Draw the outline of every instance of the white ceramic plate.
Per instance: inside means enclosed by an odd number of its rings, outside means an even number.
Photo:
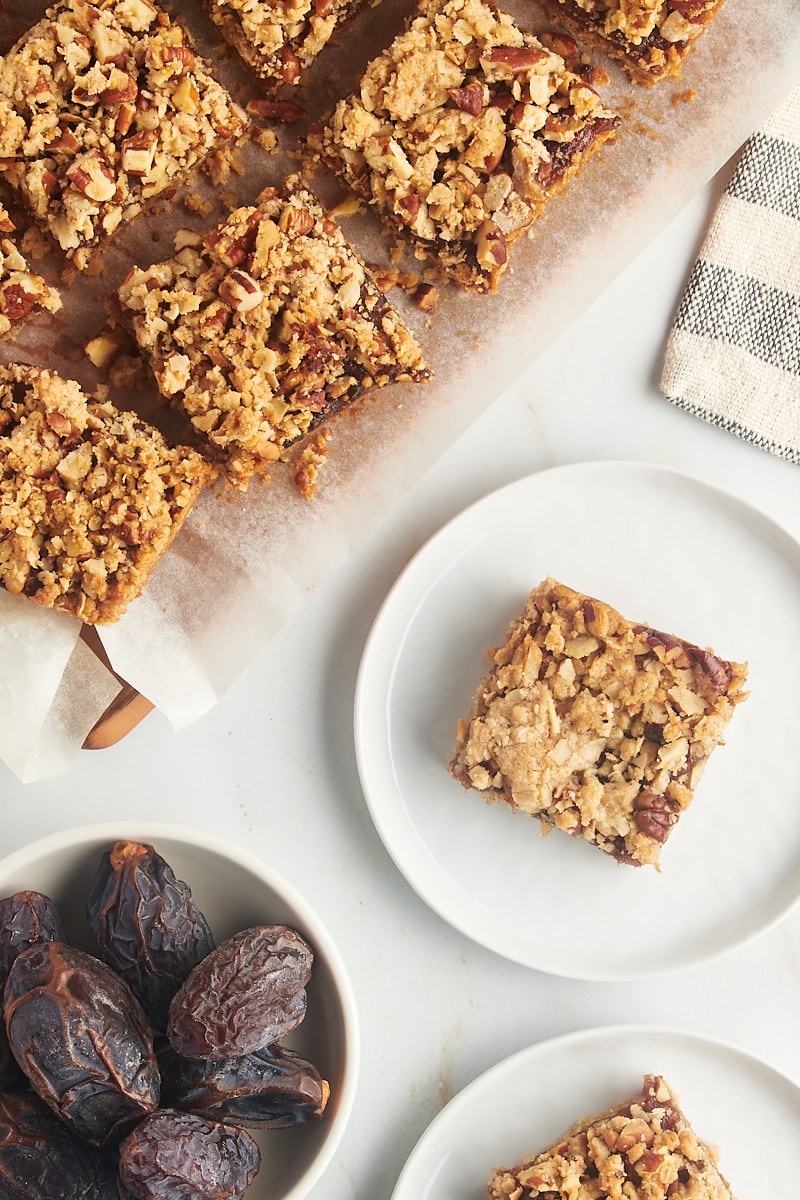
[[[492,493],[449,523],[418,553],[393,587],[368,637],[355,694],[355,741],[361,781],[375,825],[401,872],[431,908],[472,939],[519,963],[569,978],[619,980],[655,976],[714,957],[763,931],[790,910],[800,894],[800,824],[796,818],[800,763],[796,742],[796,681],[800,676],[800,546],[765,514],[691,477],[659,466],[631,463],[586,463],[544,471]],[[540,822],[467,792],[446,773],[458,718],[466,716],[474,690],[488,667],[485,649],[499,644],[532,587],[547,575],[611,603],[626,615],[714,649],[726,658],[750,661],[750,698],[735,712],[723,746],[713,754],[693,803],[664,848],[661,872],[619,864],[588,844],[555,831],[543,839]]]
[[[441,1111],[413,1150],[394,1190],[392,1200],[483,1200],[494,1166],[512,1166],[529,1154],[540,1152],[578,1120],[626,1099],[638,1090],[646,1073],[662,1074],[679,1097],[682,1109],[700,1139],[718,1148],[720,1169],[737,1197],[797,1200],[796,1150],[800,1133],[800,1089],[778,1071],[730,1045],[671,1029],[614,1026],[581,1032],[537,1044],[503,1061],[470,1084]]]

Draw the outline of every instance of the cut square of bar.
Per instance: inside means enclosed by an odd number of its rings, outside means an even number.
[[[120,286],[116,298],[122,319],[129,324],[154,373],[162,395],[187,417],[233,485],[245,488],[254,474],[262,474],[291,445],[373,387],[400,381],[422,381],[430,376],[414,337],[374,283],[366,267],[332,220],[295,174],[280,188],[265,188],[255,204],[235,209],[225,222],[204,235],[185,234],[174,258],[146,269],[134,268]]]
[[[32,269],[20,248],[15,226],[6,208],[0,199],[0,337],[4,337],[18,329],[29,315],[44,311],[57,312],[62,308],[60,294]]]
[[[170,448],[159,432],[132,413],[118,411],[110,402],[89,397],[75,381],[64,379],[57,373],[18,363],[0,367],[0,583],[9,592],[76,616],[88,625],[118,620],[132,599],[138,596],[204,487],[214,479],[217,471],[195,452],[184,447]]]
[[[270,94],[280,91],[284,85],[293,86],[299,82],[302,71],[309,67],[339,29],[372,0],[293,0],[289,5],[283,0],[201,0],[202,5],[228,42],[247,65],[261,80]]]
[[[679,1105],[678,1098],[661,1075],[645,1075],[640,1093],[598,1115],[580,1120],[552,1146],[512,1167],[496,1167],[486,1190],[490,1200],[616,1200],[733,1200],[732,1191],[717,1167],[715,1151],[698,1138]]]
[[[591,843],[624,864],[658,866],[663,846],[692,800],[701,775],[744,693],[748,665],[723,660],[711,651],[625,618],[609,605],[548,578],[532,592],[522,612],[511,625],[504,645],[492,654],[494,667],[478,688],[468,718],[459,722],[457,742],[448,770],[464,787],[540,820],[546,833],[552,826]]]
[[[482,293],[495,291],[508,263],[508,250],[594,151],[614,136],[619,121],[593,88],[597,73],[581,62],[571,38],[532,35],[519,28],[508,14],[479,0],[422,0],[402,34],[368,66],[356,89],[308,133],[308,149],[376,210],[392,232],[410,240],[418,257],[430,259],[465,290]]]
[[[247,118],[193,50],[185,29],[149,0],[127,0],[95,6],[83,0],[59,0],[0,60],[0,170],[21,196],[36,220],[54,239],[77,268],[86,268],[91,252],[122,224],[137,215],[148,201],[184,180],[191,169],[211,154],[241,137],[248,126]]]
[[[545,7],[579,39],[619,61],[633,81],[648,86],[666,78],[678,75],[687,54],[722,5],[722,0],[543,0]]]

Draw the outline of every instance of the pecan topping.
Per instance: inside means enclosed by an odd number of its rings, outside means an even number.
[[[35,293],[28,291],[19,284],[15,283],[11,283],[0,289],[0,309],[10,321],[15,322],[23,320],[31,311],[37,301]]]
[[[513,73],[520,73],[532,70],[540,63],[546,60],[549,56],[547,52],[533,47],[522,47],[498,46],[490,49],[482,56],[484,61],[497,65],[505,66]]]
[[[133,175],[145,176],[151,169],[154,161],[158,136],[155,131],[142,130],[123,141],[121,151],[121,161],[123,170]]]
[[[219,294],[221,299],[232,308],[239,312],[246,313],[255,308],[262,301],[263,293],[257,282],[247,273],[236,268],[223,278],[219,286]]]
[[[262,97],[254,97],[249,100],[246,106],[247,113],[265,120],[274,120],[283,123],[291,123],[300,119],[304,116],[304,109],[294,101],[285,98],[281,99]]]
[[[100,92],[98,98],[101,105],[108,106],[134,102],[138,94],[138,86],[133,76],[114,67],[109,80],[109,86]]]
[[[477,83],[472,83],[454,90],[450,94],[458,108],[473,115],[478,115],[482,110],[484,98],[483,87]]]
[[[677,818],[669,807],[669,802],[665,796],[656,794],[649,791],[642,791],[634,802],[635,816],[637,826],[644,835],[660,843],[664,842]]]
[[[299,81],[301,70],[301,64],[298,55],[288,47],[284,47],[281,56],[282,67],[281,74],[283,83],[290,86],[295,84]]]
[[[310,232],[314,224],[313,216],[304,208],[287,205],[280,214],[278,225],[281,231],[292,236],[301,236]]]
[[[507,257],[506,239],[500,229],[492,221],[486,221],[478,228],[476,241],[478,262],[488,270],[495,270],[506,263]]]
[[[687,655],[701,667],[717,691],[724,692],[729,686],[731,679],[731,671],[729,665],[710,652],[694,645],[688,645],[685,647]]]

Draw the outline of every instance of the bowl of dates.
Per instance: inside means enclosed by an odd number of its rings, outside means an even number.
[[[330,934],[306,901],[271,866],[234,845],[187,827],[132,821],[65,829],[0,859],[0,1195],[90,1200],[302,1200],[333,1159],[352,1108],[360,1059],[357,1015],[349,981]]]

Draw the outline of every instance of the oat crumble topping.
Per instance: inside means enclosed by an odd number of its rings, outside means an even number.
[[[117,411],[111,403],[86,395],[77,383],[50,371],[22,364],[0,366],[0,584],[11,593],[69,613],[90,624],[116,621],[145,585],[155,565],[167,549],[201,491],[217,474],[198,454],[184,447],[170,448],[160,434],[134,413]]]
[[[707,760],[719,744],[736,705],[745,698],[746,664],[725,661],[708,650],[625,618],[608,605],[548,578],[534,590],[510,629],[504,646],[492,653],[493,667],[478,689],[468,718],[460,723],[449,771],[467,789],[476,789],[488,802],[503,801],[511,808],[537,817],[545,825],[585,839],[623,863],[658,866],[662,847],[691,801]]]
[[[722,0],[544,0],[545,6],[566,24],[577,37],[588,37],[594,44],[621,61],[633,81],[650,85],[664,78],[678,74],[688,51],[722,5]]]
[[[2,202],[0,202],[0,338],[17,328],[32,313],[39,311],[58,312],[63,304],[58,292],[49,286],[44,279],[33,271],[20,248],[15,226]]]
[[[0,61],[0,170],[21,195],[36,220],[46,229],[77,268],[86,269],[91,250],[167,188],[181,183],[194,166],[220,147],[244,135],[248,120],[193,49],[185,29],[149,0],[122,0],[94,5],[83,0],[59,0]]]
[[[405,30],[388,49],[369,64],[357,88],[309,131],[308,148],[352,189],[374,206],[390,229],[411,240],[417,254],[441,266],[460,287],[477,292],[494,291],[507,264],[509,247],[531,224],[553,193],[559,190],[599,145],[614,136],[619,117],[604,105],[593,85],[596,73],[580,60],[575,42],[561,34],[535,37],[519,28],[509,15],[480,0],[422,0]]]
[[[487,1188],[488,1200],[619,1200],[733,1200],[732,1194],[716,1163],[713,1151],[699,1139],[679,1106],[678,1099],[662,1076],[646,1075],[641,1093],[601,1114],[580,1121],[552,1146],[511,1168],[496,1168]]]
[[[272,93],[284,85],[293,86],[299,82],[302,71],[309,67],[343,23],[350,20],[370,0],[270,0],[201,0],[203,6],[229,43]]]
[[[191,421],[233,484],[242,487],[280,457],[282,451],[371,388],[398,381],[420,381],[430,377],[414,338],[372,280],[364,264],[298,176],[291,176],[282,188],[265,188],[255,205],[239,207],[222,224],[205,235],[184,233],[174,258],[145,269],[133,268],[117,292],[119,308],[151,365],[162,394]]]

